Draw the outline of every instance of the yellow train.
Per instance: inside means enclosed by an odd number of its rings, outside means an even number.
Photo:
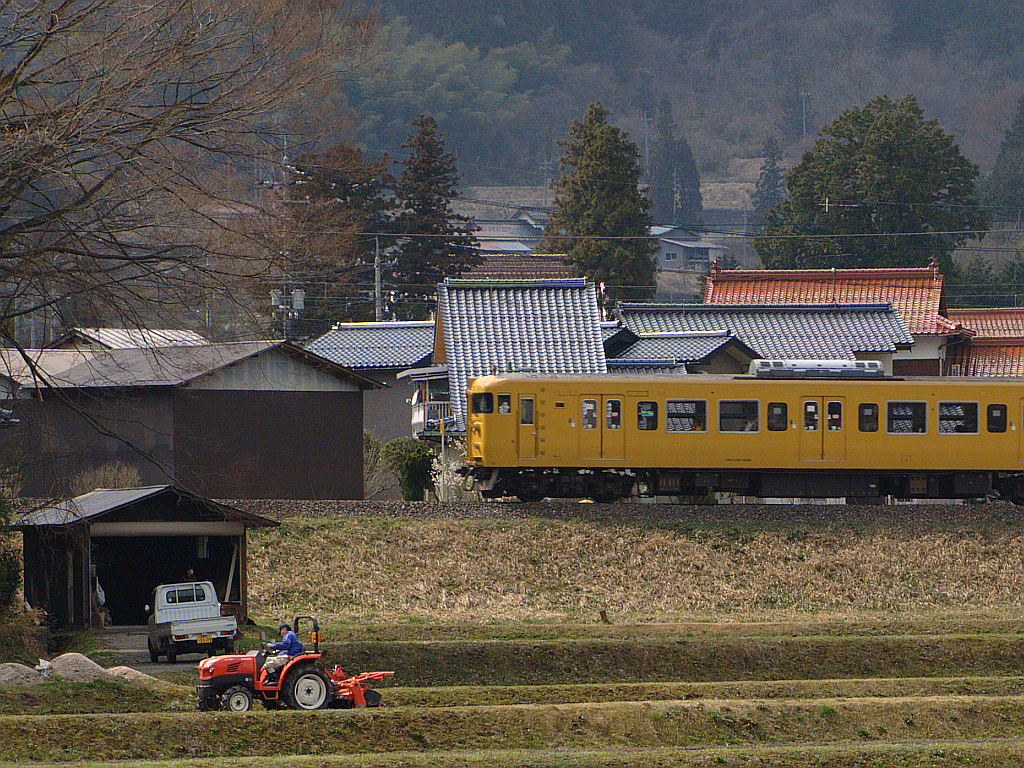
[[[722,491],[761,497],[814,497],[981,498],[994,493],[1024,503],[1024,382],[1017,380],[949,378],[896,379],[883,377],[877,363],[754,361],[751,375],[650,376],[509,374],[475,378],[467,390],[467,474],[486,497],[615,499],[631,495],[698,495]]]

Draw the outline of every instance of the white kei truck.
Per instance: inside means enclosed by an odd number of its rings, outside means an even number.
[[[148,615],[148,649],[152,662],[157,662],[160,656],[166,656],[168,663],[174,663],[179,654],[200,653],[208,656],[234,652],[234,642],[239,636],[236,617],[221,615],[221,606],[212,583],[208,581],[158,585],[153,591],[150,604],[146,608]]]

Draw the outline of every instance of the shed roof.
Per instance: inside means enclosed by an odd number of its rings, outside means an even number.
[[[32,512],[14,521],[13,528],[20,529],[42,526],[64,526],[86,521],[92,522],[102,516],[144,500],[150,500],[162,495],[173,495],[181,499],[190,501],[228,519],[242,521],[253,527],[268,527],[280,525],[275,521],[233,507],[201,497],[170,485],[164,485],[117,489],[100,489]]]
[[[955,324],[946,318],[942,276],[936,267],[898,269],[751,270],[719,270],[716,265],[706,283],[704,304],[750,305],[867,304],[890,303],[897,310],[911,333],[929,335],[945,334],[955,330]]]
[[[897,313],[887,304],[832,306],[810,305],[781,306],[698,304],[654,304],[622,303],[617,306],[620,318],[638,336],[655,333],[697,331],[730,331],[759,357],[798,359],[854,359],[855,353],[890,352],[913,344],[913,339]]]
[[[329,331],[307,345],[306,350],[347,368],[362,369],[388,369],[418,367],[428,363],[434,347],[435,325],[433,320],[420,321],[339,323]]]
[[[465,425],[465,391],[470,378],[490,373],[494,370],[592,374],[607,372],[601,329],[601,320],[595,286],[582,277],[560,280],[492,280],[447,279],[439,288],[439,307],[445,354],[448,366],[452,408],[461,428]]]
[[[31,365],[18,350],[0,350],[0,364],[22,387],[85,388],[160,386],[178,386],[274,348],[316,367],[323,368],[333,375],[355,381],[362,387],[380,387],[380,383],[285,341],[242,342],[158,348],[139,348],[100,350],[25,350]]]

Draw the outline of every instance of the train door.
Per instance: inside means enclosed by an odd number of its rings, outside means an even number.
[[[845,461],[845,430],[845,398],[815,397],[804,397],[801,402],[801,416],[800,461]]]
[[[519,395],[518,456],[520,460],[535,460],[537,453],[537,436],[535,402],[534,394],[524,395]]]
[[[580,420],[579,431],[579,459],[594,460],[608,459],[621,461],[624,457],[624,438],[622,416],[622,398],[596,395],[585,395],[580,398],[579,405]]]

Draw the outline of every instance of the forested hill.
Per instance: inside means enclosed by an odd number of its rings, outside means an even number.
[[[357,140],[370,152],[399,153],[411,120],[423,113],[434,115],[459,161],[467,183],[540,184],[545,162],[558,159],[557,142],[591,102],[601,100],[642,148],[662,96],[670,98],[679,132],[689,141],[704,175],[725,174],[732,158],[756,156],[767,136],[775,136],[791,161],[810,146],[818,129],[846,109],[880,96],[915,95],[928,117],[937,118],[971,160],[990,168],[1023,87],[1020,74],[1024,60],[1024,25],[1017,2],[958,0],[692,0],[582,0],[558,4],[533,0],[448,0],[441,5],[386,0],[382,9],[386,50],[377,69],[357,82],[345,84],[345,98],[360,113]]]

